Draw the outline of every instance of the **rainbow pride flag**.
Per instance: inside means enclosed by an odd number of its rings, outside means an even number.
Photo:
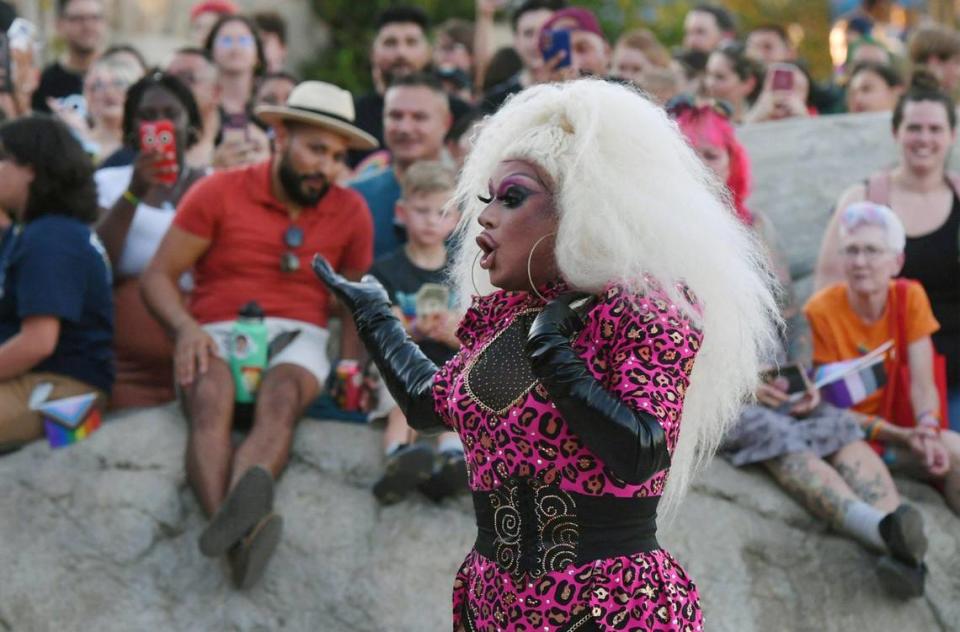
[[[49,445],[53,448],[58,448],[75,443],[87,437],[99,428],[101,424],[101,414],[99,408],[95,405],[98,397],[95,393],[81,395],[45,402],[38,405],[37,409],[43,418],[44,426]]]

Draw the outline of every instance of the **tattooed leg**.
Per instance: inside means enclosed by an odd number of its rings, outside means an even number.
[[[813,515],[825,521],[836,529],[842,529],[844,515],[849,505],[859,499],[835,470],[827,463],[810,452],[788,454],[763,462],[778,483]]]
[[[858,497],[886,514],[896,509],[901,501],[894,483],[886,466],[876,453],[864,441],[855,441],[843,447],[828,458],[839,474]]]

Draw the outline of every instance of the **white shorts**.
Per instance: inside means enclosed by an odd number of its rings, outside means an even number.
[[[280,364],[293,364],[306,370],[316,378],[321,388],[325,386],[330,370],[330,364],[327,353],[327,347],[329,332],[325,329],[306,322],[276,317],[267,317],[263,320],[267,328],[268,339],[272,340],[281,333],[297,330],[301,331],[292,341],[268,362],[268,369]],[[222,321],[202,325],[203,329],[214,339],[217,345],[219,358],[229,360],[229,350],[230,338],[235,321]]]

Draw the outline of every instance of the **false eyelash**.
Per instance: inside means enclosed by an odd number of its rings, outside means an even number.
[[[478,194],[477,197],[478,200],[485,204],[489,204],[494,200],[494,196],[492,195],[488,195],[488,197],[484,197],[482,194]]]

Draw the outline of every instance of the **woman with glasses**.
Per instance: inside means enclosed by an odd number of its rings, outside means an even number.
[[[833,218],[827,228],[817,264],[816,287],[822,288],[842,279],[844,267],[839,245],[839,217],[851,203],[866,200],[891,207],[906,229],[903,266],[898,275],[919,281],[929,298],[934,315],[941,328],[932,335],[935,349],[946,358],[949,426],[955,431],[960,430],[960,195],[960,178],[945,171],[949,153],[956,139],[957,114],[953,100],[937,87],[936,80],[928,73],[920,71],[914,73],[910,89],[898,100],[892,116],[893,132],[899,151],[899,162],[893,169],[872,174],[868,179],[849,188],[839,198]]]
[[[204,48],[210,55],[217,67],[221,91],[221,107],[226,117],[248,114],[249,103],[253,95],[256,77],[264,72],[266,65],[262,42],[255,25],[250,18],[242,15],[229,15],[223,17],[214,25],[207,38]]]
[[[127,145],[137,152],[133,165],[100,169],[96,174],[101,215],[96,229],[115,268],[115,279],[117,380],[111,398],[111,408],[157,405],[174,399],[172,354],[173,349],[164,331],[148,313],[139,295],[139,278],[173,220],[177,204],[190,187],[206,174],[207,170],[192,168],[185,160],[186,151],[200,138],[202,123],[191,91],[175,77],[157,72],[138,81],[128,90],[123,117],[123,134]],[[141,145],[141,125],[170,120],[174,130],[173,138],[175,150],[170,156]],[[181,289],[189,290],[188,281],[184,278]]]
[[[712,100],[701,102],[686,96],[680,96],[667,103],[666,108],[671,117],[675,120],[682,133],[704,163],[728,189],[738,218],[746,225],[753,225],[754,217],[745,204],[751,190],[751,177],[749,157],[745,149],[737,139],[731,121],[732,110],[728,102]]]
[[[890,208],[870,202],[859,202],[846,207],[838,216],[838,255],[844,279],[821,290],[810,299],[804,309],[812,330],[815,365],[858,359],[893,338],[903,337],[907,358],[895,358],[896,352],[888,352],[884,369],[886,381],[878,380],[880,387],[852,407],[865,416],[863,423],[869,439],[878,441],[884,460],[892,469],[933,482],[943,493],[946,503],[955,513],[960,514],[960,434],[941,428],[939,393],[934,381],[932,335],[940,327],[922,286],[914,281],[894,281],[904,264],[906,238],[903,224]],[[877,416],[906,403],[888,400],[908,396],[916,425],[912,427],[896,425]],[[906,362],[909,369],[909,387],[887,392],[900,377],[894,371],[897,360]],[[897,332],[902,321],[902,334]]]
[[[767,360],[770,366],[755,393],[756,403],[744,404],[737,423],[727,433],[720,453],[736,467],[754,464],[762,465],[780,486],[815,516],[872,549],[899,554],[885,556],[877,567],[885,586],[895,594],[909,596],[922,593],[924,574],[912,570],[927,543],[922,537],[922,518],[910,505],[903,505],[886,467],[863,439],[856,415],[821,402],[819,392],[802,379],[799,384],[791,384],[786,372],[780,373],[775,367],[787,365],[787,348],[781,348]],[[744,205],[750,185],[750,157],[737,140],[724,112],[709,104],[694,105],[675,101],[668,109],[701,159],[729,189],[740,220],[753,227],[765,246],[783,290],[780,296],[781,314],[789,326],[796,313],[790,274],[769,221],[761,214],[752,214]]]
[[[14,120],[0,127],[0,207],[12,214],[14,222],[0,237],[0,452],[43,436],[40,414],[31,408],[31,403],[96,392],[102,405],[113,383],[113,356],[111,348],[113,330],[109,264],[97,237],[88,226],[96,217],[96,193],[91,164],[79,143],[64,124],[48,117],[32,116]]]

